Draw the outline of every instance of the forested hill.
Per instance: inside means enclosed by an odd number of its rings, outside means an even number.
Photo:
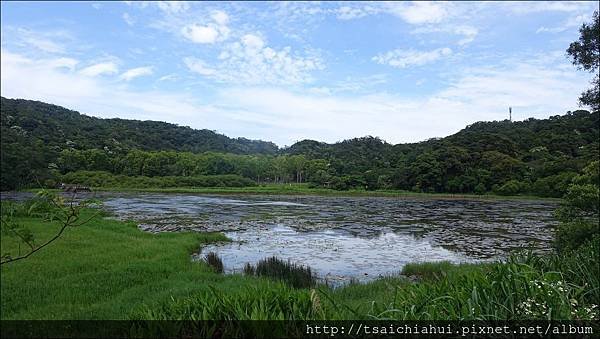
[[[275,143],[241,138],[233,139],[206,129],[198,130],[164,122],[117,119],[104,119],[87,116],[71,110],[58,106],[36,101],[17,99],[9,99],[1,97],[1,117],[3,132],[5,128],[24,133],[31,138],[41,140],[47,145],[53,147],[64,148],[67,144],[78,149],[107,148],[115,150],[127,150],[136,149],[152,151],[163,150],[187,151],[196,153],[208,151],[241,154],[275,154],[278,149]]]
[[[392,145],[374,137],[355,138],[331,144],[306,139],[282,150],[270,142],[234,139],[206,130],[195,130],[162,122],[93,118],[56,106],[34,101],[1,98],[2,172],[0,185],[2,190],[45,184],[67,179],[95,185],[109,185],[108,176],[145,177],[173,177],[163,185],[176,185],[183,182],[192,183],[180,178],[213,175],[238,175],[255,182],[308,182],[315,186],[339,189],[398,189],[425,192],[528,194],[547,196],[561,196],[575,174],[590,162],[598,159],[599,143],[599,114],[581,110],[545,119],[530,119],[518,122],[502,121],[475,123],[453,135],[417,143]],[[68,177],[64,175],[81,171],[89,171]],[[111,179],[110,184],[119,183],[121,179]]]
[[[515,122],[508,121],[478,122],[469,126],[455,134],[444,138],[435,138],[419,143],[391,145],[375,137],[356,138],[332,144],[328,144],[311,140],[303,140],[284,150],[288,155],[302,155],[317,159],[327,159],[331,172],[343,175],[345,181],[341,186],[359,186],[433,192],[469,192],[482,193],[490,191],[502,194],[530,193],[539,195],[561,197],[574,174],[599,157],[599,113],[579,110],[545,119],[531,119]]]
[[[556,115],[546,119],[538,119],[530,118],[526,120],[513,122],[509,121],[477,122],[450,136],[443,138],[434,138],[423,142],[392,145],[376,137],[365,137],[346,140],[337,143],[329,144],[313,140],[303,140],[281,151],[291,155],[303,155],[314,158],[339,158],[345,161],[355,158],[365,159],[367,163],[397,160],[394,156],[438,150],[445,147],[456,146],[470,152],[477,153],[488,151],[497,151],[513,157],[524,156],[532,151],[546,150],[549,154],[588,158],[598,152],[599,126],[599,112],[591,113],[585,110],[579,110],[563,115]]]

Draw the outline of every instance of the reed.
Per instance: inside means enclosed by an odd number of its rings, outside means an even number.
[[[255,267],[248,263],[244,266],[244,273],[247,275],[252,275],[261,276],[283,281],[291,286],[295,288],[308,288],[316,285],[316,277],[313,273],[310,267],[297,264],[279,259],[275,256],[274,256],[260,260]]]
[[[217,253],[211,251],[205,255],[204,260],[207,264],[209,266],[217,273],[223,273],[224,269],[223,263],[221,259],[218,255]]]

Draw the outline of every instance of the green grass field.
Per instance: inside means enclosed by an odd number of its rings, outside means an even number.
[[[598,241],[589,244],[576,253],[561,257],[553,255],[543,257],[529,256],[515,257],[508,262],[476,265],[453,265],[446,263],[411,264],[405,267],[405,275],[417,275],[419,282],[413,283],[402,277],[387,277],[368,284],[355,284],[334,290],[321,286],[311,289],[295,289],[284,284],[264,278],[216,274],[204,262],[192,262],[190,255],[203,243],[225,239],[222,234],[182,233],[151,234],[139,231],[134,223],[111,220],[98,216],[85,225],[67,230],[60,239],[27,259],[1,266],[1,319],[548,319],[597,318],[599,298]],[[54,232],[58,227],[39,218],[17,217],[18,221],[31,229],[40,241]],[[2,251],[17,249],[15,239],[2,235]]]

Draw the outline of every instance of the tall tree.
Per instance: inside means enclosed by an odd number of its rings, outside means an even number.
[[[594,110],[600,110],[600,31],[599,12],[595,11],[593,15],[593,19],[591,24],[584,23],[581,27],[579,40],[570,44],[567,53],[571,56],[573,64],[579,68],[595,74],[591,88],[581,94],[579,100],[581,104],[589,106]]]

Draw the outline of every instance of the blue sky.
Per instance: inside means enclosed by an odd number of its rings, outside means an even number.
[[[412,142],[449,135],[478,120],[504,120],[511,105],[514,119],[541,118],[577,109],[578,94],[588,86],[592,75],[576,70],[564,53],[570,42],[577,40],[579,25],[590,20],[597,3],[589,2],[157,2],[1,2],[1,93],[4,97],[34,99],[57,104],[94,116],[166,121],[196,128],[207,128],[228,135],[275,141],[280,147],[306,138],[329,142],[367,135],[378,136],[391,143]]]

